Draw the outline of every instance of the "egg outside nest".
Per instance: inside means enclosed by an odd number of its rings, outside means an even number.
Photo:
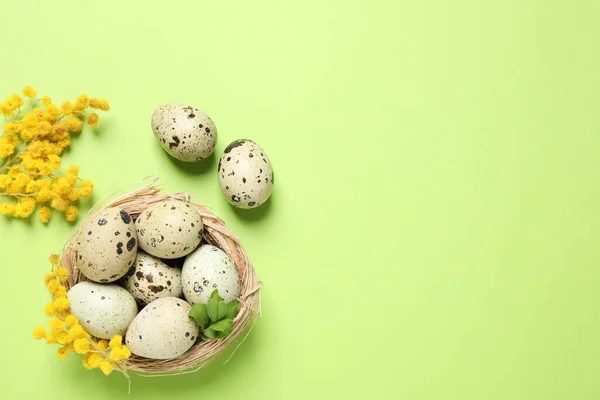
[[[274,183],[274,174],[271,162],[265,151],[253,141],[248,139],[240,139],[229,144],[223,152],[218,165],[218,179],[221,190],[229,203],[238,208],[245,209],[252,209],[263,205],[271,196]]]

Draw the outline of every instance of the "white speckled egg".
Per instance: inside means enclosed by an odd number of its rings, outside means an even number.
[[[159,298],[166,297],[179,297],[182,295],[181,276],[181,269],[169,266],[162,261],[147,254],[139,251],[133,266],[129,270],[125,278],[125,287],[140,303],[147,304]]]
[[[188,315],[191,307],[186,301],[173,297],[165,297],[156,300],[147,305],[135,318],[129,327],[125,339],[125,343],[133,354],[152,359],[169,359],[177,357],[183,354],[193,346],[199,334],[199,327]]]
[[[217,130],[215,124],[209,116],[196,108],[190,106],[178,104],[169,104],[158,107],[152,115],[152,128],[154,133],[164,150],[176,159],[187,162],[196,162],[206,158],[214,151],[217,138]]]
[[[180,200],[166,200],[150,207],[140,214],[136,222],[136,226],[140,248],[153,256],[166,259],[173,259],[183,257],[194,251],[200,243],[203,232],[203,225],[201,217],[197,209]]]
[[[76,316],[84,329],[95,337],[109,339],[116,335],[124,335],[128,327],[135,317],[138,311],[136,302],[132,295],[125,289],[115,284],[101,284],[88,281],[84,281],[73,286],[68,293],[70,304],[71,313]]]
[[[138,246],[135,225],[127,212],[118,208],[107,208],[85,223],[76,238],[73,248],[75,252],[76,266],[89,280],[106,283],[116,281],[125,275],[135,260]]]
[[[226,147],[219,161],[218,176],[220,186],[228,201],[236,207],[244,209],[255,208],[266,202],[271,194],[274,178],[271,162],[262,148],[252,141],[243,139],[234,141]]]
[[[192,304],[201,303],[207,303],[212,292],[217,289],[220,296],[227,302],[237,298],[239,294],[239,273],[233,261],[220,249],[215,246],[209,245],[202,245],[193,253],[188,256],[184,262],[182,270],[182,282],[183,292],[186,300]]]

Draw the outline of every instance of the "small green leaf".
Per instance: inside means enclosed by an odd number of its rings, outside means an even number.
[[[220,321],[221,320],[227,316],[228,308],[227,304],[222,300],[219,300],[218,305],[217,313],[217,317],[216,321]]]
[[[228,309],[227,312],[226,317],[231,319],[233,320],[239,311],[240,309],[240,305],[239,301],[235,300],[233,300],[226,304]]]
[[[231,334],[233,321],[230,319],[224,319],[213,323],[207,328],[217,332],[222,332],[226,334],[226,335],[230,333]]]
[[[202,328],[209,324],[210,321],[207,313],[207,309],[205,304],[199,303],[192,306],[190,310],[188,315],[194,319],[198,325]]]
[[[217,290],[213,291],[209,300],[207,303],[206,307],[207,309],[207,313],[211,321],[214,322],[218,321],[219,310],[219,301],[221,300]]]
[[[210,328],[206,328],[202,333],[202,335],[209,339],[214,339],[216,335],[214,331]]]

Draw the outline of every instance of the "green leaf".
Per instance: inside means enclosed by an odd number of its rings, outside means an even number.
[[[214,322],[218,321],[219,311],[219,301],[221,301],[222,300],[218,294],[218,291],[215,289],[212,293],[208,302],[207,303],[206,307],[207,309],[207,313],[211,321]]]
[[[233,300],[226,304],[228,308],[227,312],[226,317],[231,319],[233,320],[239,311],[240,309],[240,305],[239,301],[235,300]]]
[[[215,331],[210,328],[206,328],[202,333],[202,335],[209,339],[214,339],[216,335]]]
[[[222,300],[219,300],[218,304],[217,313],[217,317],[216,321],[220,321],[221,320],[227,316],[228,308],[227,304]]]
[[[207,328],[217,332],[221,332],[226,335],[231,334],[233,321],[230,319],[224,319],[213,323]]]
[[[209,317],[207,311],[206,305],[201,303],[196,303],[198,304],[193,305],[188,314],[191,317],[196,321],[197,325],[203,328],[210,323]]]

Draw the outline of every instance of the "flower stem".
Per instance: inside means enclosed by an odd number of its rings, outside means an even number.
[[[26,152],[31,144],[34,143],[36,138],[35,138],[30,141],[30,142],[25,144],[25,146],[20,152],[13,156],[7,159],[5,163],[0,166],[0,173],[4,170],[10,167],[12,163],[14,163],[22,154]]]
[[[33,197],[36,195],[34,194],[12,194],[0,192],[0,196],[13,197]]]

